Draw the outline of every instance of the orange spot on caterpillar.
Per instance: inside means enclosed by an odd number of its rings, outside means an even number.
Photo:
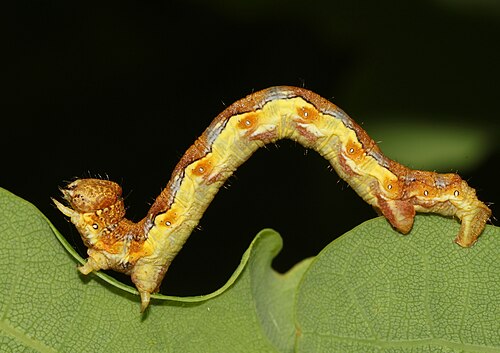
[[[176,221],[177,215],[175,214],[168,214],[168,216],[163,220],[163,224],[168,227],[172,226]]]
[[[257,115],[256,113],[247,113],[241,117],[238,123],[238,127],[241,129],[248,129],[252,128],[256,126],[258,120]]]
[[[346,149],[347,154],[348,158],[352,160],[357,162],[361,160],[364,156],[364,151],[362,147],[357,143],[351,140],[346,144],[345,150]]]
[[[161,214],[156,217],[155,222],[157,226],[159,226],[170,227],[174,225],[178,222],[178,215],[177,211],[173,209],[169,209],[166,213]]]
[[[201,160],[203,161],[198,161],[194,166],[192,170],[192,173],[197,176],[208,175],[209,175],[212,170],[212,166],[210,161],[208,160]]]
[[[423,200],[427,200],[432,201],[436,197],[444,192],[441,188],[440,190],[427,180],[422,178],[415,180],[409,184],[406,185],[406,194],[410,197],[416,197]],[[453,191],[450,192],[453,193]]]
[[[297,110],[297,114],[304,120],[310,121],[317,120],[319,116],[318,111],[310,107],[306,107],[302,106],[304,107],[298,107]]]
[[[386,179],[383,184],[385,190],[390,194],[391,198],[399,198],[401,195],[402,188],[399,181],[397,180]]]

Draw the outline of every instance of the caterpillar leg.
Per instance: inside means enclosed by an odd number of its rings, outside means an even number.
[[[151,294],[158,292],[162,280],[170,264],[170,261],[166,264],[154,264],[143,261],[140,260],[134,267],[131,274],[131,280],[135,285],[140,295],[141,301],[141,312],[144,312],[150,303]]]
[[[78,269],[82,274],[86,275],[94,271],[109,269],[108,261],[105,255],[93,249],[89,249],[88,252],[89,258],[88,256],[87,262],[83,265],[78,267]]]
[[[467,213],[461,216],[461,227],[457,236],[455,240],[456,243],[463,247],[469,247],[475,243],[483,230],[487,221],[488,221],[491,215],[491,211],[488,207],[479,205],[476,209],[474,209]]]
[[[379,197],[378,204],[380,213],[385,217],[394,228],[403,234],[406,234],[412,229],[416,212],[414,206],[410,203],[406,201],[396,200],[386,200]]]

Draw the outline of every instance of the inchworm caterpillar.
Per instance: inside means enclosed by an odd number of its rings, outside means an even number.
[[[314,149],[330,162],[337,173],[368,203],[384,215],[394,228],[405,234],[411,230],[416,212],[428,212],[457,217],[462,224],[455,242],[464,247],[471,246],[478,238],[491,214],[490,209],[476,197],[475,190],[456,174],[444,174],[410,169],[384,156],[376,144],[359,125],[334,104],[312,92],[301,88],[279,86],[256,92],[236,102],[220,113],[187,151],[176,166],[166,187],[157,198],[144,219],[136,223],[125,218],[125,210],[120,186],[114,182],[98,179],[78,179],[61,190],[68,206],[54,200],[60,211],[72,220],[88,249],[88,261],[78,269],[85,274],[102,269],[111,269],[129,274],[140,294],[142,311],[148,306],[151,293],[156,292],[169,266],[197,224],[218,190],[232,173],[260,147],[284,138],[292,139],[305,147]]]

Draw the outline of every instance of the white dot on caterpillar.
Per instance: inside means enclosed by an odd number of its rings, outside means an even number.
[[[424,190],[424,194],[423,192],[424,196],[428,196],[429,193],[428,190]]]
[[[454,196],[457,197],[458,197],[460,193],[458,192],[460,191],[456,190],[454,192]]]
[[[199,173],[203,173],[204,172],[204,168],[202,166],[198,167],[198,169]]]
[[[251,121],[249,120],[245,120],[244,124],[247,126],[250,126],[251,125]]]
[[[166,221],[165,224],[167,226],[171,226],[172,223],[170,221]]]
[[[99,228],[98,225],[99,224],[94,223],[92,226],[93,229],[97,230]]]
[[[387,189],[391,190],[393,186],[391,185],[393,184],[388,184]]]
[[[354,148],[351,147],[349,150],[349,153],[352,153],[350,154],[354,153],[355,149],[354,151]]]

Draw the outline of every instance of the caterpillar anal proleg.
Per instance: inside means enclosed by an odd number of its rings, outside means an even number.
[[[463,247],[471,246],[482,232],[491,214],[490,209],[476,197],[475,191],[456,174],[441,174],[410,169],[384,156],[376,144],[359,125],[334,104],[305,89],[285,86],[279,86],[254,93],[236,102],[219,114],[204,132],[186,152],[175,168],[166,187],[156,199],[145,218],[136,223],[126,220],[120,185],[107,180],[93,179],[78,179],[62,190],[67,206],[56,200],[54,202],[62,213],[71,218],[88,249],[88,263],[79,269],[84,274],[101,269],[113,269],[130,275],[141,296],[141,310],[149,305],[150,294],[156,292],[170,264],[180,250],[219,189],[231,174],[261,146],[285,138],[295,140],[304,146],[315,150],[328,160],[339,176],[347,182],[365,201],[379,210],[398,231],[406,234],[411,230],[416,212],[429,212],[460,218],[461,227],[455,241]]]

